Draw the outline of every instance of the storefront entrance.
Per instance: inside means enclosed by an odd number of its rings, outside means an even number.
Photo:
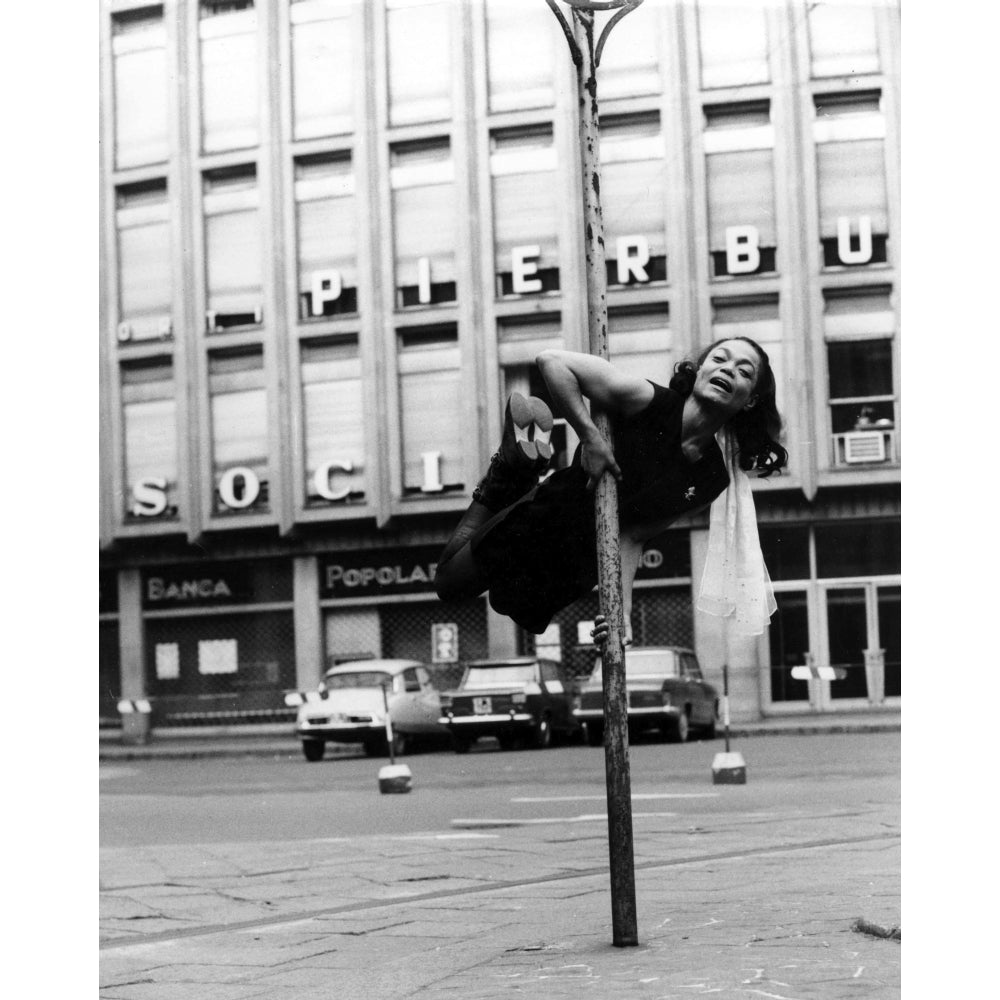
[[[763,703],[768,714],[809,711],[824,712],[898,706],[901,693],[900,640],[901,585],[898,577],[873,579],[820,581],[812,586],[776,590],[778,608],[762,641],[766,644]],[[794,676],[793,668],[815,668],[806,680]],[[834,668],[839,676],[830,680],[826,668]]]

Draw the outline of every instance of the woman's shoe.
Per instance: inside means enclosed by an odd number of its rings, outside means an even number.
[[[498,512],[513,503],[537,484],[539,471],[547,465],[553,451],[547,439],[551,432],[552,418],[547,406],[535,397],[527,397],[515,392],[509,397],[505,412],[503,436],[498,451],[493,455],[487,472],[473,492],[473,499],[494,512]]]
[[[504,427],[499,453],[503,460],[510,466],[512,471],[533,469],[538,457],[538,451],[535,442],[531,439],[534,426],[534,412],[530,401],[533,397],[526,398],[519,393],[514,392],[508,399],[505,412]]]
[[[550,409],[543,400],[532,396],[527,401],[531,411],[533,424],[532,443],[534,443],[541,468],[545,467],[552,458],[553,452],[550,440],[554,423],[553,416]]]

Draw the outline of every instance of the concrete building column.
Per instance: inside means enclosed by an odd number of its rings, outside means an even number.
[[[146,645],[142,612],[142,594],[141,573],[139,569],[122,569],[118,575],[119,607],[119,637],[121,684],[121,699],[134,701],[148,697],[145,675]],[[151,723],[149,713],[130,712],[122,714],[122,741],[129,744],[145,744],[149,741]]]
[[[322,618],[319,600],[318,562],[316,556],[300,556],[293,560],[294,605],[293,612],[295,643],[296,687],[300,691],[316,689],[321,679],[323,662]]]
[[[759,720],[762,716],[761,667],[759,652],[759,637],[727,637],[722,619],[697,610],[696,604],[707,553],[708,529],[691,531],[692,596],[694,624],[694,644],[705,679],[717,688],[721,699],[724,683],[723,666],[728,663],[730,719],[734,722],[747,722]]]

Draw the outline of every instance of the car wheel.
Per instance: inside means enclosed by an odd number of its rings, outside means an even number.
[[[463,754],[468,753],[471,745],[470,741],[466,737],[453,736],[451,742],[452,748],[456,754]]]
[[[668,742],[675,743],[682,743],[687,742],[690,734],[690,728],[689,719],[686,709],[680,713],[675,721],[668,727],[666,735]]]
[[[714,710],[713,717],[710,723],[705,728],[703,732],[703,738],[707,740],[715,740],[717,733],[717,718],[718,710],[716,705]]]
[[[542,717],[536,725],[534,732],[534,747],[537,749],[548,749],[552,743],[552,732],[550,720]]]
[[[302,747],[303,753],[307,761],[316,762],[323,759],[325,751],[325,742],[321,740],[302,740]]]
[[[603,745],[603,740],[604,734],[602,726],[592,723],[586,723],[586,740],[589,746],[594,747],[598,747]]]

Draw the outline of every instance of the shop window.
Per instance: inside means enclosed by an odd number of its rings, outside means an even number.
[[[156,358],[133,361],[121,365],[121,388],[124,446],[125,518],[130,521],[141,521],[159,517],[176,517],[178,510],[178,469],[176,407],[172,368],[170,359]]]
[[[721,4],[716,0],[697,0],[698,33],[702,88],[706,89],[767,83],[770,79],[766,6],[762,3],[738,3]]]
[[[559,188],[556,171],[557,165],[551,125],[495,131],[491,136],[490,168],[492,184],[495,263],[497,296],[559,290],[558,250]]]
[[[649,379],[664,386],[668,384],[673,372],[674,356],[668,309],[665,304],[652,308],[613,308],[609,310],[608,319],[609,354],[611,362],[621,371],[640,379]]]
[[[714,278],[775,272],[776,268],[776,228],[775,224],[773,162],[774,131],[770,122],[769,103],[764,101],[727,105],[705,106],[706,125],[703,138],[706,155],[709,237],[712,271]]]
[[[365,467],[362,374],[357,341],[329,342],[306,343],[302,345],[301,362],[305,456],[305,493],[308,506],[324,506],[329,504],[363,501],[365,497]]]
[[[454,169],[449,140],[443,139],[395,145],[391,150],[390,184],[392,189],[396,306],[400,308],[456,301],[455,246],[456,219]]]
[[[601,191],[608,286],[650,283],[666,279],[666,246],[665,145],[658,112],[649,114],[607,117],[601,124]]]
[[[556,54],[566,59],[567,53],[554,47],[554,42],[564,45],[553,13],[543,3],[513,4],[508,0],[486,0],[486,19],[489,109],[491,113],[549,107],[554,104],[554,66],[558,65]]]
[[[451,91],[452,53],[453,47],[451,35],[452,5],[448,0],[385,0],[388,44],[389,122],[392,126],[448,120],[452,113]]]
[[[819,579],[900,574],[901,570],[901,534],[899,521],[872,521],[868,522],[842,522],[835,524],[819,525],[815,528],[817,571]]]
[[[400,410],[400,425],[402,437],[403,493],[407,496],[431,495],[464,490],[464,457],[468,431],[464,418],[464,403],[468,390],[462,381],[456,326],[451,325],[400,332],[398,360]]]
[[[814,135],[816,147],[821,242],[824,267],[858,266],[885,263],[887,259],[888,215],[884,145],[885,125],[880,102],[880,93],[876,92],[817,95],[815,101]]]
[[[114,84],[114,135],[115,165],[119,170],[149,164],[165,162],[169,158],[166,41],[162,6],[158,5],[115,13],[112,17],[112,49]]]
[[[295,193],[297,236],[299,303],[299,317],[302,321],[343,314],[356,314],[358,310],[358,271],[357,267],[358,223],[356,209],[355,184],[350,151],[296,158],[295,163]]]
[[[117,335],[120,342],[172,337],[172,293],[169,209],[166,180],[155,180],[138,184],[122,185],[116,189],[116,219],[118,262],[118,322]]]
[[[805,526],[779,524],[775,525],[759,525],[759,535],[761,548],[770,579],[777,581],[790,581],[809,580],[811,575],[809,556],[809,529]]]
[[[260,324],[263,320],[261,243],[260,239],[259,198],[254,165],[208,171],[204,175],[203,201],[205,233],[206,283],[207,295],[206,328],[208,332],[219,332],[234,327]]]
[[[218,514],[240,513],[245,510],[257,512],[268,509],[268,422],[263,353],[260,349],[213,352],[209,354],[209,382],[214,494],[213,513]]]
[[[789,384],[786,380],[785,374],[782,324],[779,315],[779,301],[777,295],[760,295],[762,296],[712,299],[712,314],[713,318],[711,342],[734,337],[748,337],[758,343],[767,354],[775,380],[779,412],[784,412],[783,401],[791,398]]]
[[[841,0],[819,0],[808,5],[807,18],[810,52],[810,71],[813,78],[836,76],[855,77],[862,74],[879,73],[880,67],[875,18],[876,3],[846,3]]]
[[[253,0],[201,0],[199,28],[200,51],[202,150],[207,153],[257,146],[259,140],[258,115],[257,18]]]
[[[337,3],[326,0],[293,0],[289,10],[292,60],[293,138],[297,140],[349,133],[354,129],[354,100],[353,89],[355,58],[353,14],[360,4]]]
[[[602,52],[598,80],[598,97],[603,102],[613,99],[662,94],[660,70],[660,12],[650,5],[652,9],[635,11],[626,15],[612,28]],[[603,26],[608,20],[598,15],[598,24]],[[566,52],[559,52],[560,58],[566,58]],[[559,4],[565,11],[567,5]]]

